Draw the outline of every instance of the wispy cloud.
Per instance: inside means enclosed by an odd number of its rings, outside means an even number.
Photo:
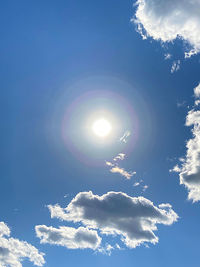
[[[98,252],[102,253],[102,254],[110,256],[112,251],[112,250],[117,249],[121,249],[117,247],[119,246],[116,246],[114,247],[109,244],[107,244],[103,247],[99,247],[97,251]]]
[[[181,101],[183,102],[177,102],[177,106],[178,108],[183,107],[187,106],[186,105],[186,101]]]
[[[149,200],[143,197],[133,197],[121,192],[109,192],[101,196],[95,195],[91,192],[81,192],[75,196],[75,198],[70,202],[66,208],[63,208],[58,205],[48,205],[51,215],[51,217],[70,222],[82,223],[86,228],[100,231],[101,235],[119,235],[123,243],[130,248],[134,248],[142,244],[149,243],[154,244],[158,242],[158,238],[154,232],[157,228],[157,224],[170,225],[177,221],[178,215],[173,210],[170,204],[162,204],[157,207]]]
[[[44,257],[43,259],[44,254],[39,252],[35,247],[28,243],[24,241],[21,241],[17,239],[10,237],[10,230],[8,226],[3,222],[0,222],[0,266],[4,267],[8,266],[13,267],[22,267],[21,262],[26,259],[27,259],[35,265],[38,266],[43,266],[45,262]]]
[[[150,187],[147,185],[145,185],[143,180],[138,181],[140,182],[136,182],[132,185],[135,187],[140,187],[142,191],[143,192],[144,192]]]
[[[143,192],[145,192],[148,188],[149,186],[148,185],[144,185],[143,188]]]
[[[111,168],[110,171],[110,172],[114,173],[118,173],[128,179],[130,179],[134,174],[135,176],[136,172],[128,172],[122,168],[119,167],[119,166],[115,166]]]
[[[127,171],[123,168],[119,166],[116,162],[119,160],[124,160],[126,155],[124,153],[120,153],[115,157],[113,158],[113,162],[107,161],[106,160],[106,165],[110,167],[110,172],[115,173],[117,173],[128,179],[130,179],[134,174],[135,176],[136,172],[132,172],[132,171],[129,172]]]
[[[128,137],[132,134],[131,133],[130,131],[126,131],[120,139],[121,142],[127,143],[127,141]]]
[[[172,57],[172,55],[168,53],[164,55],[164,59],[167,60],[171,59]]]
[[[188,45],[184,45],[185,51],[185,57],[189,57],[200,52],[200,24],[199,15],[200,5],[200,1],[177,0],[159,1],[159,5],[157,0],[139,0],[136,2],[137,8],[136,13],[132,21],[137,25],[137,29],[140,33],[143,38],[145,39],[149,37],[164,42],[171,42],[176,39],[179,38],[185,41]]]
[[[112,167],[116,165],[108,161],[106,161],[106,165],[110,167]]]
[[[119,153],[113,160],[115,161],[120,160],[124,160],[126,155],[123,153]]]
[[[177,72],[180,68],[180,65],[181,61],[180,60],[176,60],[174,61],[173,61],[171,69],[171,73]]]

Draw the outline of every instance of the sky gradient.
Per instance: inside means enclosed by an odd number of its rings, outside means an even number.
[[[193,1],[188,7],[188,1],[156,0],[134,2],[125,0],[95,1],[61,1],[10,1],[0,3],[1,40],[0,44],[1,102],[1,172],[0,199],[1,205],[0,222],[0,266],[46,266],[50,267],[79,266],[123,266],[129,267],[164,266],[199,267],[198,249],[200,232],[199,228],[200,212],[200,170],[200,134],[199,103],[200,91],[199,84],[200,52],[199,0]],[[92,122],[103,115],[113,125],[112,134],[103,139],[95,136],[91,129]],[[16,241],[19,245],[18,251],[11,253]]]

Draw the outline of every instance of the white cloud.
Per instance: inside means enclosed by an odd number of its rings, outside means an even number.
[[[110,167],[112,167],[116,165],[108,161],[106,161],[106,165]]]
[[[124,160],[126,155],[123,153],[119,153],[113,160],[115,161],[120,160]]]
[[[191,139],[187,141],[186,147],[187,149],[185,159],[181,158],[181,166],[176,165],[173,170],[179,173],[180,180],[180,184],[181,184],[185,185],[189,192],[188,198],[193,201],[200,201],[200,110],[197,110],[193,109],[188,112],[186,119],[186,126],[193,126],[192,131],[193,135]],[[198,85],[194,90],[194,94],[196,99],[197,102],[199,97],[200,99],[200,85]]]
[[[180,60],[175,60],[177,61],[173,61],[171,69],[171,73],[177,72],[180,68],[180,62],[181,64]]]
[[[119,160],[124,160],[126,155],[124,153],[120,153],[115,157],[113,159],[114,163],[110,162],[111,161],[106,161],[106,165],[110,167],[111,167],[110,172],[114,173],[118,173],[128,179],[130,179],[134,174],[135,176],[136,172],[129,172],[127,171],[123,168],[119,167],[117,163],[115,162]]]
[[[72,227],[68,227],[62,226],[58,228],[50,227],[43,225],[39,225],[35,227],[37,237],[41,239],[41,243],[46,244],[46,243],[51,244],[63,246],[69,249],[91,249],[96,250],[99,246],[101,242],[101,238],[98,235],[97,231],[88,229],[84,227],[80,227],[76,229]]]
[[[194,94],[196,98],[200,98],[200,83],[194,90]]]
[[[20,241],[11,237],[10,236],[10,230],[7,225],[3,222],[0,222],[0,266],[3,267],[22,267],[21,261],[25,259],[29,259],[30,262],[37,266],[42,266],[45,262],[44,258],[43,257],[44,254],[39,252],[35,247],[24,241]]]
[[[98,249],[98,253],[99,252],[103,254],[108,255],[110,256],[112,251],[112,250],[116,249],[120,249],[119,245],[117,243],[115,247],[111,246],[110,244],[106,244],[106,246],[105,247],[101,247]]]
[[[192,55],[200,52],[200,18],[199,20],[200,1],[198,0],[137,0],[137,8],[135,16],[133,19],[137,26],[139,31],[143,38],[151,37],[155,40],[159,40],[163,42],[170,42],[178,38],[182,39],[189,45],[185,49],[185,57],[189,57]]]
[[[126,246],[133,248],[147,242],[153,243],[154,244],[158,242],[158,238],[154,233],[157,229],[157,224],[171,225],[178,219],[178,215],[173,211],[171,205],[167,204],[157,207],[149,200],[143,197],[133,197],[121,192],[109,192],[101,196],[95,195],[91,192],[80,192],[69,204],[66,208],[63,208],[58,205],[48,205],[52,218],[58,218],[61,220],[77,223],[81,223],[88,228],[99,230],[102,235],[119,235]]]
[[[143,192],[144,192],[150,187],[148,185],[144,185],[143,188]]]
[[[195,103],[196,107],[197,106],[200,104],[200,100],[196,100]]]
[[[126,143],[127,143],[127,141],[128,137],[132,134],[131,133],[130,131],[126,131],[122,137],[120,139],[121,142]]]
[[[122,168],[118,166],[115,166],[111,168],[110,171],[110,172],[114,173],[118,173],[128,179],[130,179],[134,174],[135,176],[136,172],[129,172]]]
[[[140,185],[142,192],[144,192],[150,187],[147,185],[145,185],[143,180],[138,181],[140,182],[136,182],[132,185],[135,187],[139,187]]]
[[[172,58],[172,55],[168,53],[164,55],[164,59],[167,60]]]

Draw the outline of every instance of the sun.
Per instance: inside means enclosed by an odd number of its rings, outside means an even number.
[[[110,123],[106,119],[102,118],[97,120],[93,123],[92,128],[93,132],[98,136],[101,137],[105,137],[109,135],[111,131],[112,128]]]

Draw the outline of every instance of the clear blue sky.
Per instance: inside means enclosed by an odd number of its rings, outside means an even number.
[[[170,71],[172,62],[164,59],[165,49],[157,41],[143,40],[130,20],[136,11],[132,1],[125,0],[95,1],[88,0],[46,1],[21,1],[1,1],[0,16],[1,33],[0,52],[1,97],[1,165],[0,198],[1,207],[0,220],[8,224],[12,231],[12,236],[30,243],[45,253],[46,267],[82,266],[115,266],[138,267],[199,266],[199,237],[200,205],[187,200],[187,190],[179,184],[178,174],[168,172],[177,163],[177,159],[185,154],[185,141],[191,137],[190,129],[184,126],[188,106],[193,104],[193,89],[199,83],[199,55],[184,60],[182,43],[178,41],[168,47],[175,59],[182,59],[181,69],[172,75]],[[155,233],[159,238],[159,243],[154,245],[150,244],[148,249],[143,245],[134,249],[113,250],[110,256],[87,249],[70,250],[64,247],[40,243],[35,234],[35,225],[60,226],[75,226],[71,223],[51,219],[47,205],[59,203],[63,208],[80,192],[91,190],[94,194],[101,195],[110,191],[123,192],[133,197],[143,196],[152,201],[157,206],[162,203],[170,203],[180,219],[170,226],[160,225]],[[76,119],[87,108],[86,114],[95,113],[95,105],[101,105],[101,101],[91,100],[97,89],[99,97],[107,97],[105,90],[111,92],[107,100],[103,100],[114,116],[118,116],[121,125],[129,119],[134,129],[134,118],[126,105],[126,100],[134,112],[139,124],[138,136],[134,140],[134,130],[130,139],[135,144],[128,150],[129,145],[122,147],[116,142],[108,145],[86,143],[81,134],[81,117]],[[105,162],[124,150],[128,157],[121,164],[124,168],[138,173],[128,180],[117,174],[109,172]],[[71,139],[65,140],[63,130],[65,119],[67,115],[72,116],[77,132],[76,149],[70,145]],[[133,186],[137,178],[150,187],[144,192],[138,187]],[[90,91],[93,96],[86,101],[83,97]],[[23,267],[33,266],[29,261],[23,261]],[[178,108],[176,104],[184,101],[186,105]],[[121,128],[120,134],[131,129]],[[73,102],[83,96],[79,104]],[[118,102],[122,105],[118,110]],[[69,115],[66,111],[71,108]]]

